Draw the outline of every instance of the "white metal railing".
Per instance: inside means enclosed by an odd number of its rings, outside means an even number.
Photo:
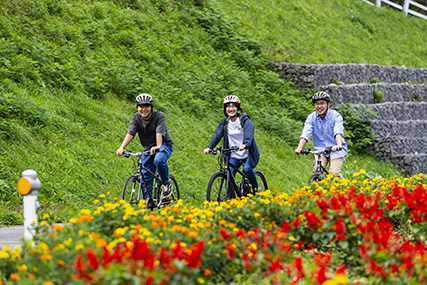
[[[374,0],[375,4],[368,0],[361,0],[371,5],[376,5],[377,7],[381,7],[381,3],[383,2],[397,9],[402,10],[405,14],[406,15],[410,14],[424,19],[427,20],[427,16],[415,11],[410,9],[411,5],[415,6],[425,11],[427,11],[427,7],[416,2],[411,0],[405,0],[403,6],[392,2],[388,0]]]

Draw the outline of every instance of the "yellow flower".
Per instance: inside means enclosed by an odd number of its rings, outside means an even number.
[[[81,209],[80,212],[81,214],[86,215],[90,215],[91,213],[91,211],[87,209]]]
[[[330,280],[332,279],[328,280],[327,280],[322,283],[322,285],[339,285],[339,283],[338,283],[334,280]]]
[[[201,278],[198,278],[197,280],[200,284],[204,284],[205,282],[205,280]]]
[[[343,274],[338,274],[332,279],[334,280],[339,284],[345,284],[349,282],[349,280],[347,276]]]
[[[360,169],[359,172],[361,174],[366,174],[366,170],[362,169]]]
[[[45,213],[43,216],[43,219],[48,219],[50,217],[49,214]]]
[[[254,215],[255,219],[256,218],[260,217],[260,215],[257,211]]]
[[[291,235],[288,239],[291,241],[295,241],[296,239],[292,236]]]
[[[6,245],[3,247],[4,252],[5,251],[10,251],[10,247]]]
[[[358,172],[356,172],[352,174],[354,175],[352,176],[356,177],[360,175],[360,173]]]
[[[26,271],[28,268],[25,264],[18,266],[18,270],[22,272]]]
[[[93,203],[95,204],[93,205],[96,205],[100,202],[97,198],[96,201],[95,199]]]
[[[101,198],[105,198],[107,196],[104,194],[100,194],[99,197]]]
[[[84,245],[80,243],[81,244],[77,244],[75,247],[76,250],[84,249],[85,246]]]

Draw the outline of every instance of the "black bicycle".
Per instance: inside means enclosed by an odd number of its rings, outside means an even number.
[[[321,161],[321,154],[328,155],[333,151],[330,149],[322,149],[311,151],[310,147],[308,150],[301,150],[300,154],[306,154],[304,155],[312,154],[315,158],[317,155],[316,170],[310,177],[308,181],[308,185],[310,185],[315,181],[320,181],[324,179],[324,173],[329,174],[329,172],[322,166]]]
[[[160,176],[152,172],[142,164],[142,157],[151,155],[149,151],[134,153],[123,151],[123,157],[137,157],[137,162],[133,159],[134,162],[133,167],[134,169],[136,163],[136,172],[126,180],[122,194],[122,199],[126,201],[130,204],[137,204],[140,202],[141,198],[146,200],[146,207],[151,210],[166,206],[180,199],[180,195],[178,185],[176,179],[171,175],[169,175],[169,179],[173,186],[172,195],[166,198],[163,195]],[[154,177],[154,181],[153,194],[148,190],[148,186],[143,174],[143,169],[152,176]],[[145,196],[147,192],[148,197]]]
[[[214,155],[221,154],[218,158],[218,162],[220,167],[220,171],[215,173],[211,178],[208,184],[207,191],[207,201],[216,201],[220,202],[237,197],[247,196],[249,194],[255,195],[255,193],[264,191],[268,189],[267,183],[265,178],[261,171],[256,170],[254,171],[258,182],[258,189],[253,189],[246,175],[236,167],[228,162],[232,152],[238,151],[238,147],[225,148],[219,147],[208,152]],[[239,185],[235,178],[232,174],[231,169],[234,169],[243,177]]]

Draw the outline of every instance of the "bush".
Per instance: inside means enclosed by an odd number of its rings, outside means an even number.
[[[344,137],[348,145],[349,152],[355,152],[360,154],[367,153],[367,147],[372,144],[372,140],[375,136],[375,134],[371,133],[369,123],[373,119],[377,118],[377,114],[371,109],[362,104],[359,103],[359,105],[338,105],[335,109],[341,114],[343,118],[344,130]]]

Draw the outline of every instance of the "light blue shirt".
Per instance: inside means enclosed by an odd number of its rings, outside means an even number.
[[[312,135],[313,137],[313,145],[316,150],[325,149],[329,149],[337,144],[335,138],[336,135],[339,134],[344,137],[344,133],[343,118],[336,110],[328,109],[327,113],[323,121],[316,112],[311,113],[307,118],[300,139],[304,137],[308,142]],[[342,150],[335,152],[330,153],[332,159],[343,157],[347,155],[347,145],[344,139],[342,137]]]

